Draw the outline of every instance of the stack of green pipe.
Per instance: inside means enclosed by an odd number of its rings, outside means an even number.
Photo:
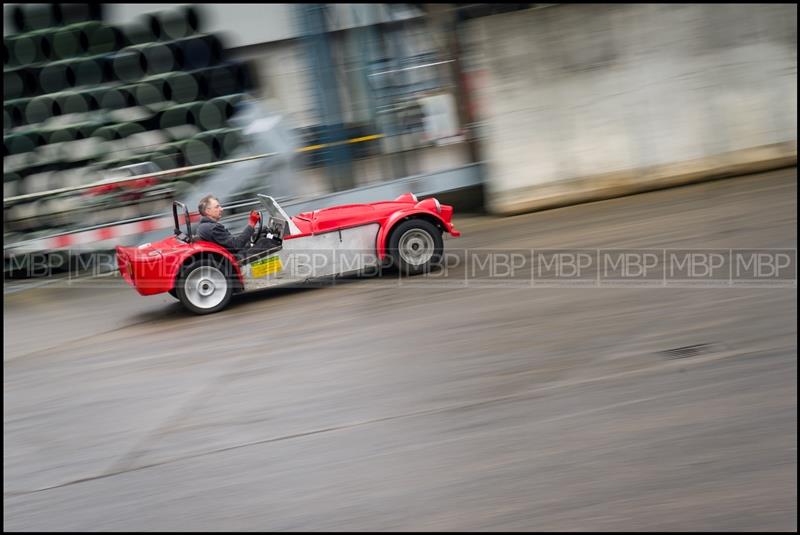
[[[101,23],[93,24],[82,30],[83,35],[80,39],[85,39],[86,45],[86,52],[91,55],[105,54],[117,51],[124,47],[127,42],[125,35],[119,28]]]
[[[24,66],[49,60],[52,54],[51,33],[48,31],[36,31],[14,37],[10,42],[10,48],[9,53],[16,65]]]
[[[198,114],[199,126],[205,131],[221,128],[225,123],[225,111],[220,103],[215,102],[213,100],[209,101],[203,102]]]
[[[196,101],[200,93],[198,84],[195,78],[191,75],[185,72],[174,72],[166,76],[166,88],[165,95],[166,99],[179,103],[187,103]]]
[[[83,99],[85,99],[90,111],[98,110],[103,108],[102,103],[104,96],[112,88],[108,86],[101,86],[80,91],[79,94]]]
[[[190,6],[186,6],[176,10],[167,10],[157,13],[144,15],[142,19],[143,23],[147,26],[155,37],[159,40],[165,40],[174,39],[190,35],[199,31],[201,24],[200,15],[196,8]]]
[[[159,110],[166,106],[164,96],[161,90],[161,85],[147,82],[145,82],[135,84],[132,88],[135,99],[137,105],[145,107],[153,111]]]
[[[99,43],[91,41],[93,38],[99,40],[103,34],[99,32],[95,37],[94,33],[103,27],[102,23],[94,21],[71,24],[59,29],[53,34],[52,43],[53,57],[63,59],[75,58],[89,52],[90,48],[104,48]]]
[[[145,75],[147,68],[146,59],[142,51],[134,47],[127,47],[113,54],[112,67],[115,77],[121,81],[130,82],[142,79]]]
[[[4,102],[4,109],[10,117],[12,127],[21,126],[25,124],[25,110],[30,100],[27,97],[22,99],[16,99]]]
[[[223,46],[219,38],[214,34],[200,34],[182,38],[170,42],[181,51],[183,67],[188,70],[200,69],[215,65],[222,60],[223,52]]]
[[[188,103],[196,101],[200,96],[200,89],[195,77],[188,73],[178,71],[148,77],[141,80],[142,83],[148,83],[153,85],[163,97],[164,101],[171,101],[177,103]]]
[[[131,45],[137,45],[144,44],[156,41],[158,38],[152,31],[149,26],[142,21],[136,21],[124,26],[122,29],[127,43]]]
[[[27,124],[31,125],[43,122],[48,119],[61,114],[61,111],[56,100],[52,97],[48,95],[43,95],[31,99],[27,104],[25,111],[25,119]]]
[[[164,110],[160,120],[160,129],[166,129],[187,124],[192,125],[198,125],[200,113],[204,103],[201,101],[172,106]]]
[[[71,68],[73,62],[70,60],[61,60],[59,61],[49,62],[44,65],[39,75],[39,85],[43,93],[55,93],[74,86],[75,82],[74,72]]]
[[[23,78],[25,75],[25,71],[21,68],[17,68],[15,69],[5,70],[3,75],[4,97],[4,101],[20,98],[24,96],[26,92],[25,81]]]
[[[198,11],[193,6],[185,6],[180,9],[162,12],[161,21],[162,32],[165,37],[169,39],[176,39],[194,34],[199,31],[201,22]]]
[[[194,137],[204,142],[210,147],[215,157],[215,160],[226,159],[235,152],[241,141],[241,133],[240,129],[230,128],[222,128],[204,132]]]
[[[110,56],[103,54],[73,59],[68,65],[71,70],[75,85],[81,87],[90,87],[104,82],[112,78],[112,60]]]
[[[204,103],[199,113],[199,124],[205,130],[212,130],[223,127],[230,119],[234,115],[236,105],[244,98],[244,94],[234,94],[215,98]]]
[[[211,147],[206,143],[195,138],[192,138],[187,140],[179,142],[182,153],[183,153],[185,165],[190,166],[210,163],[215,160]]]
[[[116,110],[130,107],[136,105],[136,100],[135,95],[129,86],[116,86],[108,89],[103,95],[101,101],[101,107],[105,109]]]
[[[90,111],[90,105],[88,99],[81,93],[74,91],[68,91],[63,94],[59,101],[62,113],[63,115],[76,114],[84,114]]]
[[[146,66],[146,71],[148,75],[154,75],[172,72],[182,67],[181,54],[179,47],[171,43],[164,43],[152,42],[144,44],[136,45],[127,48],[138,50],[144,54]]]

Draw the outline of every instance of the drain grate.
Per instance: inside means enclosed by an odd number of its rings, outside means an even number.
[[[670,359],[677,359],[693,357],[704,353],[708,353],[711,349],[712,345],[707,343],[702,344],[697,344],[675,348],[660,352],[660,354]]]

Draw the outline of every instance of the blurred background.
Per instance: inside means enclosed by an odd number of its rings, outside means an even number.
[[[153,217],[168,213],[172,198],[194,205],[201,195],[212,191],[231,207],[229,215],[244,211],[256,191],[283,199],[292,214],[303,208],[387,198],[399,190],[425,195],[462,191],[455,199],[460,208],[512,213],[739,172],[790,165],[796,158],[796,5],[657,6],[526,4],[217,4],[163,6],[151,4],[6,4],[4,22],[4,248],[6,260],[19,251],[46,251],[80,244],[101,249],[145,240],[144,230],[165,227]],[[87,187],[109,179],[117,183]]]
[[[27,243],[30,250],[51,249],[43,238],[107,226],[105,237],[134,241],[142,236],[125,236],[123,225],[168,212],[172,198],[187,201],[193,206],[202,194],[212,191],[227,203],[249,198],[257,191],[285,200],[314,197],[406,177],[462,168],[478,161],[466,142],[464,110],[457,96],[463,89],[452,39],[448,37],[456,11],[437,18],[438,6],[333,4],[208,5],[102,4],[7,4],[4,28],[4,238],[7,252]],[[77,189],[97,182],[172,170],[179,171],[119,184]],[[262,161],[195,167],[259,154],[273,154]],[[477,185],[476,171],[458,179],[466,186]]]

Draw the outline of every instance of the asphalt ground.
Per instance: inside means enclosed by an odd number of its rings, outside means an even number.
[[[797,181],[795,168],[506,218],[455,216],[463,237],[444,242],[453,255],[445,269],[412,279],[351,277],[298,288],[269,290],[236,297],[225,312],[201,317],[190,315],[169,295],[142,297],[115,276],[33,283],[4,293],[4,529],[10,531],[500,530],[797,531]],[[734,261],[721,276],[689,281],[665,280],[671,252],[736,253],[754,249],[793,254],[793,264],[780,280],[733,279]],[[642,255],[662,251],[654,277],[609,278],[600,256],[622,250]],[[590,252],[599,260],[576,279],[538,272],[536,254],[556,250],[574,255]],[[485,259],[522,254],[521,270],[509,276],[487,271]]]

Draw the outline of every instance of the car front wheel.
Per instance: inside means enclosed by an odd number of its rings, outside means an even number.
[[[437,265],[441,260],[443,252],[443,244],[442,231],[430,222],[422,219],[411,219],[401,223],[393,230],[389,242],[388,253],[394,266],[403,274],[411,275],[421,273],[429,269],[431,265]]]
[[[183,268],[176,287],[177,297],[186,308],[196,314],[209,314],[219,311],[227,305],[231,298],[233,291],[233,286],[224,262],[216,262],[210,259],[202,259]]]

